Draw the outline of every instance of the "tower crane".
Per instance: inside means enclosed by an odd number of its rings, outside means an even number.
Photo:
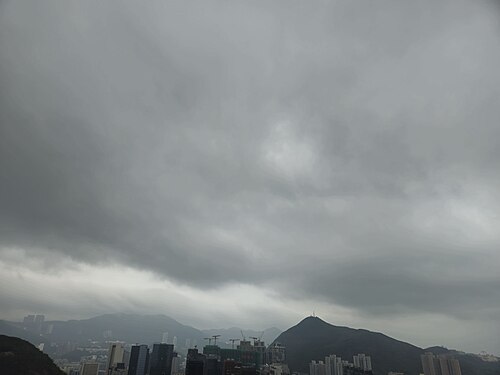
[[[212,340],[212,338],[211,337],[207,337],[205,338],[204,339],[204,340],[208,340],[209,344],[210,347]]]
[[[220,334],[218,335],[213,335],[212,337],[214,341],[214,345],[217,345],[217,338],[221,336]]]
[[[239,339],[229,339],[229,340],[232,344],[232,349],[234,349],[234,344],[235,342],[241,340]]]

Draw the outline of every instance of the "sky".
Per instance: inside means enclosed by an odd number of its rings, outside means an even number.
[[[419,346],[443,345],[471,352],[486,351],[500,355],[500,100],[500,8],[495,1],[197,1],[3,1],[0,7],[0,319],[20,320],[27,313],[44,313],[48,319],[74,319],[115,312],[162,313],[199,328],[239,326],[260,329],[274,325],[284,330],[314,312],[332,324],[376,330]]]

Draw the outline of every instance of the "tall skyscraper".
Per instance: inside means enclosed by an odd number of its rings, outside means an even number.
[[[189,349],[187,354],[186,363],[185,375],[203,375],[204,371],[204,361],[206,357],[202,354],[198,352],[198,349],[194,348],[193,349]]]
[[[423,355],[421,355],[422,367],[423,367],[424,375],[461,375],[460,365],[458,360],[444,355],[437,357],[432,353],[426,353]]]
[[[173,375],[178,374],[180,369],[180,358],[177,353],[174,352],[173,359],[172,357],[171,374]]]
[[[106,375],[112,375],[115,369],[123,367],[123,366],[119,365],[124,363],[124,359],[125,351],[123,343],[115,342],[116,343],[111,343],[108,352],[108,360],[106,370]]]
[[[177,338],[178,337],[174,336],[172,342],[174,349],[176,349],[177,345]]]
[[[83,364],[80,371],[80,375],[98,375],[98,373],[99,365],[96,363],[83,363]]]
[[[144,375],[147,373],[149,365],[149,349],[147,345],[134,345],[131,349],[129,365],[128,370],[128,375]]]
[[[217,357],[208,357],[204,359],[203,375],[217,375],[221,373],[222,373],[222,363],[219,362]]]
[[[150,359],[150,375],[171,375],[171,371],[172,361],[174,350],[174,346],[171,344],[160,343],[162,344],[154,344]]]
[[[168,343],[168,332],[164,332],[162,335],[162,343]]]

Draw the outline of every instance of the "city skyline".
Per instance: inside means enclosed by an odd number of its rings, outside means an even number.
[[[285,329],[314,312],[331,323],[380,332],[422,347],[442,345],[474,353],[484,350],[500,356],[500,171],[500,106],[500,43],[498,2],[454,0],[413,2],[281,1],[241,3],[220,1],[198,4],[186,2],[49,2],[8,0],[0,2],[0,296],[0,319],[19,320],[29,314],[45,315],[46,319],[75,319],[109,313],[163,314],[202,329],[234,326]]]

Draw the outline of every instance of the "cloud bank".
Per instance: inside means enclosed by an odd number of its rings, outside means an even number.
[[[200,4],[181,2],[3,2],[0,6],[0,190],[1,315],[9,318],[36,309],[59,317],[103,312],[112,307],[104,302],[113,295],[114,307],[132,311],[166,311],[212,327],[228,321],[261,322],[248,312],[265,312],[268,324],[291,323],[318,306],[332,322],[378,329],[423,345],[450,344],[464,349],[497,351],[500,346],[500,261],[499,128],[500,67],[498,8],[494,2],[445,1],[441,2],[266,2],[240,3],[220,1]],[[197,300],[207,299],[221,305],[199,307],[204,317],[185,316]],[[57,285],[62,298],[39,299],[39,289]],[[168,296],[169,305],[159,302],[158,295]],[[237,308],[220,302],[229,296]],[[108,284],[110,274],[119,282]]]

